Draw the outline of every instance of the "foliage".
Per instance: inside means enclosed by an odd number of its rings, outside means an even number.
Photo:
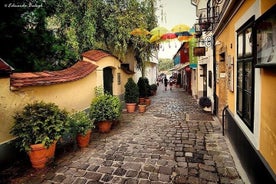
[[[138,101],[139,93],[139,89],[137,85],[132,78],[128,78],[128,80],[124,87],[125,87],[125,93],[124,98],[126,103],[137,103]]]
[[[91,120],[86,112],[82,111],[80,111],[78,112],[73,114],[69,116],[69,123],[73,133],[76,134],[78,134],[85,135],[87,131],[93,128],[94,128],[94,119]]]
[[[137,84],[139,89],[139,96],[143,98],[146,97],[150,96],[151,92],[150,94],[150,87],[148,79],[145,77],[140,77],[138,80]]]
[[[65,68],[73,64],[82,52],[92,49],[102,49],[108,51],[122,60],[130,48],[134,50],[140,67],[142,62],[148,60],[151,54],[152,49],[156,48],[156,44],[150,44],[147,37],[130,36],[130,32],[135,28],[144,28],[150,30],[157,26],[157,19],[155,15],[155,0],[139,0],[117,1],[87,0],[76,1],[72,0],[59,0],[61,1],[49,0],[46,1],[38,0],[34,3],[40,7],[30,7],[10,8],[5,12],[5,16],[1,16],[0,21],[0,34],[1,32],[0,42],[6,46],[0,50],[1,57],[17,70],[24,71],[32,71],[55,70]],[[22,4],[33,4],[33,0],[23,0]],[[4,4],[9,4],[9,1],[5,0]],[[9,8],[4,6],[1,8]]]
[[[173,68],[174,65],[172,60],[170,59],[160,59],[159,61],[158,68],[159,66],[159,71],[166,71],[172,68]]]
[[[156,91],[158,86],[156,85],[158,84],[152,84],[151,83],[150,88],[152,91]]]
[[[104,90],[103,86],[96,86],[95,89],[95,96],[97,97],[104,94]]]
[[[90,107],[90,111],[89,113],[90,119],[95,119],[96,122],[108,120],[116,120],[120,117],[122,109],[122,107],[119,98],[115,96],[113,96],[109,94],[103,94],[99,96],[98,96],[93,99],[91,104]]]
[[[210,107],[212,105],[211,101],[209,97],[203,96],[204,97],[200,97],[199,101],[199,105],[204,108],[205,107]]]
[[[28,104],[24,107],[22,112],[17,112],[14,117],[15,123],[12,128],[11,133],[15,136],[17,136],[16,142],[16,146],[20,148],[22,151],[26,150],[26,151],[30,150],[30,144],[36,144],[41,143],[48,147],[51,143],[60,138],[64,133],[68,131],[69,126],[68,125],[68,113],[64,110],[59,109],[59,107],[53,103],[47,103],[40,101],[42,102],[35,102],[31,104]]]

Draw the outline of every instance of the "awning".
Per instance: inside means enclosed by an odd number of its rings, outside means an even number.
[[[185,62],[187,63],[175,65],[173,68],[169,69],[169,71],[178,71],[185,68],[187,65],[188,67],[190,63],[189,62]]]

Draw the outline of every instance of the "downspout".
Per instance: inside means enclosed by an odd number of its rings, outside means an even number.
[[[223,109],[222,114],[222,134],[224,137],[225,133],[224,135],[225,121],[225,111],[227,110],[228,106],[227,104]]]

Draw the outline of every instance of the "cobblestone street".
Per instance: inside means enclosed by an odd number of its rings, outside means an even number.
[[[111,183],[143,184],[180,183],[202,184],[223,183],[244,183],[241,179],[228,148],[225,138],[222,136],[220,123],[214,120],[211,114],[203,112],[199,107],[195,99],[181,89],[174,88],[172,91],[164,91],[163,86],[160,86],[156,96],[151,97],[151,104],[143,114],[137,111],[131,114],[124,112],[120,122],[110,133],[106,134],[93,133],[93,137],[88,148],[82,150],[78,150],[56,159],[55,163],[56,167],[49,169],[46,173],[40,172],[40,176],[31,176],[26,179],[25,183],[70,183],[74,184]]]

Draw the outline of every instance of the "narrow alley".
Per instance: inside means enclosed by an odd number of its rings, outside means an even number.
[[[156,96],[151,97],[152,101],[146,112],[142,114],[137,111],[131,114],[123,112],[120,123],[114,127],[110,133],[106,134],[93,133],[92,139],[88,148],[67,153],[60,158],[56,158],[54,166],[43,171],[37,171],[38,175],[31,174],[13,180],[13,184],[17,182],[24,183],[66,183],[79,184],[106,183],[151,184],[174,183],[208,184],[215,183],[244,183],[241,178],[237,170],[233,159],[226,142],[225,137],[223,137],[220,123],[214,120],[211,114],[203,112],[194,99],[180,88],[175,88],[171,91],[165,91],[161,83]]]

